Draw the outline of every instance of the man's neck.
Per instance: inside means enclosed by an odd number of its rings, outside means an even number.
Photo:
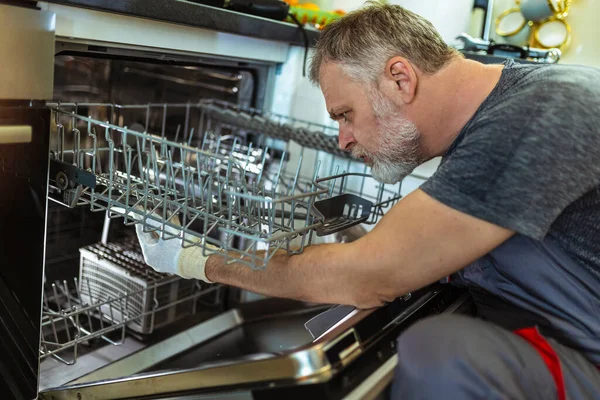
[[[420,78],[418,89],[420,101],[414,103],[407,115],[417,126],[422,134],[423,146],[426,154],[433,158],[445,154],[462,129],[475,113],[479,107],[492,91],[500,79],[503,67],[498,65],[486,65],[473,61],[460,58],[455,60],[438,72],[432,75],[424,75]]]

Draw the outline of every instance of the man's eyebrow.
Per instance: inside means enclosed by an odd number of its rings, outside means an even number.
[[[338,120],[341,115],[341,113],[337,110],[344,108],[342,107],[338,107],[338,109],[331,108],[329,111],[330,118],[333,120]]]

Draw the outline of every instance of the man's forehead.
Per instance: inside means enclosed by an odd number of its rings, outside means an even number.
[[[341,77],[344,73],[341,67],[337,63],[331,62],[323,62],[319,70],[319,81],[322,87],[325,84],[336,82],[337,78]]]
[[[343,90],[343,86],[348,84],[348,80],[344,84],[343,73],[338,64],[328,62],[321,65],[319,83],[327,104],[330,108],[330,103],[339,101]]]

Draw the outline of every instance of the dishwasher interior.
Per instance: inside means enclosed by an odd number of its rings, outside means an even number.
[[[39,106],[49,127],[49,176],[39,357],[38,394],[41,399],[194,398],[281,398],[290,394],[342,399],[395,354],[395,338],[415,320],[438,312],[464,312],[464,294],[448,285],[432,285],[372,311],[270,298],[232,288],[157,273],[144,264],[135,233],[136,224],[167,239],[182,239],[184,246],[199,246],[208,255],[216,248],[227,251],[228,262],[242,262],[250,268],[262,269],[276,252],[298,253],[312,243],[349,241],[365,233],[360,224],[373,224],[400,199],[401,186],[375,183],[365,165],[337,149],[337,128],[267,112],[274,69],[273,64],[206,57],[174,61],[132,51],[116,54],[99,54],[93,46],[58,47],[54,60],[53,100]],[[11,155],[0,153],[4,173]]]

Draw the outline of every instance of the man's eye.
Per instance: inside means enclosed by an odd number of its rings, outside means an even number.
[[[349,113],[345,112],[343,113],[342,114],[342,115],[344,122],[348,122],[348,118],[347,114]]]

